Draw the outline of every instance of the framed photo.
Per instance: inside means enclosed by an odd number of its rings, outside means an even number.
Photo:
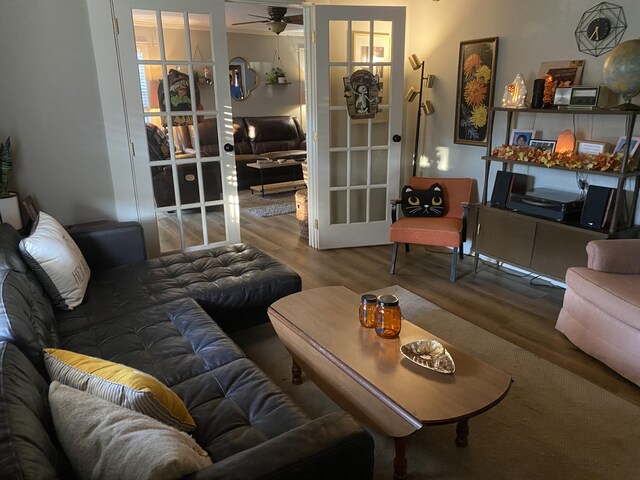
[[[454,143],[481,146],[486,146],[488,134],[487,126],[488,116],[488,108],[493,105],[496,61],[498,53],[498,36],[476,40],[465,41],[460,43],[458,62],[457,89],[454,139]]]
[[[523,146],[529,146],[531,141],[535,135],[537,131],[533,130],[512,129],[510,137],[510,145]],[[555,141],[554,146],[555,148]]]
[[[629,158],[635,155],[637,151],[640,144],[640,137],[631,137],[630,143]],[[614,149],[614,154],[619,152],[623,152],[626,147],[627,136],[621,136],[618,140]]]
[[[565,83],[565,86],[572,85],[580,85],[585,62],[585,60],[568,60],[564,61],[550,61],[542,62],[538,74],[538,78],[545,78],[547,74],[552,75],[554,81],[557,81],[559,87],[561,82]],[[567,85],[566,82],[570,82]]]
[[[381,63],[390,61],[390,38],[389,34],[383,33],[373,33],[373,57],[370,56],[370,33],[366,32],[360,32],[354,31],[352,42],[353,46],[352,59],[353,63]],[[382,70],[377,71],[382,73]],[[374,71],[374,74],[378,73]]]
[[[586,140],[577,140],[576,145],[576,152],[580,154],[595,154],[606,153],[609,148],[609,144],[605,142],[601,142]]]
[[[557,141],[553,140],[546,140],[530,139],[529,143],[529,147],[541,149],[548,152],[552,153],[554,152]]]

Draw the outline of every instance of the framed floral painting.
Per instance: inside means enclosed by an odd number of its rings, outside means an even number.
[[[457,85],[454,143],[482,146],[487,146],[487,134],[488,108],[493,105],[496,61],[498,53],[498,37],[461,42],[460,44]]]

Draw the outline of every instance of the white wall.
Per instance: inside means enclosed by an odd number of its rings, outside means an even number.
[[[37,199],[43,209],[64,223],[87,221],[115,217],[115,206],[95,64],[89,30],[87,7],[85,0],[65,0],[64,5],[48,0],[3,0],[0,18],[0,57],[3,75],[3,93],[0,97],[0,138],[11,136],[14,167],[11,177],[11,188],[19,192],[21,196],[32,195]]]
[[[302,90],[298,50],[304,46],[304,37],[287,35],[286,30],[278,36],[270,32],[262,34],[228,33],[228,58],[243,57],[257,73],[258,84],[247,99],[242,101],[232,100],[233,116],[254,116],[289,115],[301,118],[300,106],[304,101],[304,97],[300,95]],[[275,62],[286,72],[290,85],[267,85],[265,78],[266,73],[270,72],[274,62],[274,54],[277,48],[281,60]]]

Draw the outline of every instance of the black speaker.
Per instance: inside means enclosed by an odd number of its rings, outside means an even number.
[[[533,84],[533,88],[531,104],[531,108],[535,109],[539,109],[543,108],[544,101],[543,103],[545,80],[543,79],[536,79]]]
[[[526,194],[527,175],[503,171],[497,171],[491,198],[491,205],[496,206],[505,207],[510,193]]]
[[[616,193],[614,188],[605,187],[594,185],[589,185],[580,219],[580,225],[589,228],[600,229],[607,228],[610,223],[613,212]]]

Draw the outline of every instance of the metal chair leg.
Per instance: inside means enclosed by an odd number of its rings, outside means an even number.
[[[456,271],[458,255],[458,247],[454,247],[453,249],[452,256],[452,260],[450,276],[450,283],[454,283],[456,279]]]
[[[408,253],[410,252],[410,245],[409,243],[405,243],[405,252]]]
[[[395,269],[395,265],[397,257],[398,249],[398,242],[394,242],[392,252],[391,264],[390,268],[390,272],[393,276]]]
[[[459,248],[459,256],[460,260],[463,260],[464,256],[463,247],[463,245],[461,241]]]

